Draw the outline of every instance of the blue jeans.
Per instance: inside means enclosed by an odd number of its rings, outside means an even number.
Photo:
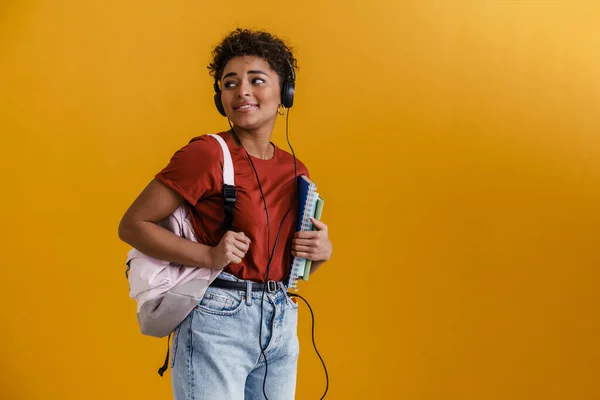
[[[248,297],[246,290],[221,289],[209,287],[201,302],[176,329],[173,336],[171,365],[173,389],[175,400],[246,400],[263,399],[263,381],[267,370],[265,390],[269,400],[283,400],[294,399],[299,348],[297,333],[297,304],[290,299],[284,288],[280,288],[276,293],[264,293],[262,325],[262,346],[265,350],[266,360],[261,354],[259,339],[262,291],[253,292]],[[221,273],[218,278],[236,281],[241,281],[228,273]]]

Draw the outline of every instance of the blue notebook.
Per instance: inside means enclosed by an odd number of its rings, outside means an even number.
[[[298,208],[299,206],[298,220],[296,230],[299,231],[310,231],[313,229],[313,225],[309,218],[315,216],[315,209],[319,195],[317,192],[317,185],[304,175],[298,176]],[[297,257],[292,257],[290,269],[289,279],[287,284],[288,288],[296,288],[298,279],[304,275],[307,260],[305,258]]]

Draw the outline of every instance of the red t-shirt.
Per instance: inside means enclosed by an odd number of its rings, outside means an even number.
[[[192,206],[192,224],[199,242],[211,246],[216,246],[226,231],[220,227],[224,220],[224,203],[222,191],[223,179],[223,156],[221,147],[215,139],[208,136],[200,136],[193,139],[185,146],[175,153],[166,167],[155,176],[156,179],[178,193]],[[224,138],[230,151],[234,167],[237,199],[233,218],[232,231],[242,232],[251,239],[250,248],[240,264],[231,264],[224,269],[238,278],[264,282],[269,258],[267,220],[264,206],[255,173],[244,148],[237,145],[231,136],[225,131],[218,134]],[[282,280],[288,275],[291,258],[291,240],[295,232],[298,213],[294,175],[294,163],[292,155],[275,146],[274,157],[267,161],[250,156],[258,174],[267,205],[269,218],[271,252],[284,215],[292,207],[283,224],[269,273],[269,280]],[[297,175],[308,175],[308,170],[301,161],[297,160]]]

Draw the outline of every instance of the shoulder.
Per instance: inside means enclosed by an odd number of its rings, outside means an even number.
[[[180,151],[185,151],[201,155],[210,157],[214,157],[220,155],[222,151],[218,141],[209,134],[204,134],[199,136],[193,137],[185,146],[180,149]]]
[[[222,176],[223,155],[222,150],[218,142],[209,135],[201,135],[193,138],[184,146],[177,150],[171,158],[167,166],[155,175],[156,179],[177,192],[192,204],[194,204],[201,198],[213,189],[218,187]]]
[[[182,177],[192,177],[197,175],[214,174],[219,174],[222,167],[223,159],[223,155],[222,150],[217,140],[207,134],[191,138],[187,144],[177,150],[172,156],[168,164],[162,171],[162,173]]]
[[[194,165],[198,163],[202,164],[211,163],[217,163],[223,160],[222,150],[216,139],[211,137],[208,133],[204,135],[196,136],[189,140],[187,144],[177,150],[171,158],[171,162],[176,162],[185,164]]]

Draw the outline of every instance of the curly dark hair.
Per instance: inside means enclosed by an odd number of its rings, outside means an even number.
[[[213,59],[208,68],[211,74],[216,80],[220,80],[224,69],[228,61],[237,56],[257,56],[267,61],[270,66],[279,76],[280,84],[291,75],[290,66],[298,71],[297,61],[292,52],[292,48],[285,44],[284,41],[274,35],[264,31],[238,28],[227,35],[216,48],[212,52]]]

